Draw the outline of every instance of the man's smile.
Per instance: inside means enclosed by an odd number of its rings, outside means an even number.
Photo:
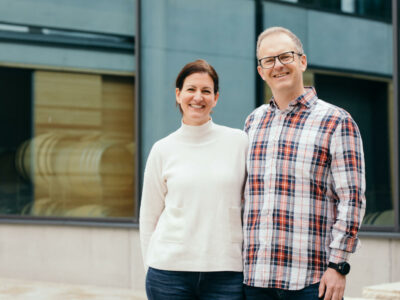
[[[279,78],[283,77],[290,74],[288,73],[290,72],[285,72],[283,73],[275,74],[271,77],[275,78]]]

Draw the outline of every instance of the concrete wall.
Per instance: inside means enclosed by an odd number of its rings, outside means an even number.
[[[136,0],[117,0],[113,1],[101,0],[89,0],[85,1],[71,0],[54,1],[50,0],[37,0],[33,1],[25,0],[14,1],[10,0],[0,0],[0,23],[8,23],[31,26],[40,26],[58,29],[85,31],[95,33],[121,35],[133,37],[136,33],[135,23],[136,17]],[[12,64],[41,65],[55,67],[86,69],[94,69],[111,71],[134,72],[135,66],[134,53],[117,53],[109,51],[77,48],[59,47],[35,43],[19,43],[2,40],[0,44],[0,64]]]
[[[102,33],[128,35],[133,35],[135,31],[135,12],[136,14],[135,0],[115,0],[111,1],[105,0],[88,0],[84,1],[76,0],[61,0],[57,1],[47,0],[37,0],[33,1],[27,0],[20,0],[16,1],[10,0],[0,0],[0,22],[6,22],[38,26],[47,26],[62,29],[66,29],[88,31]]]
[[[347,277],[347,283],[345,295],[352,297],[360,297],[362,294],[362,288],[383,283],[396,282],[400,282],[400,240],[396,239],[389,239],[365,237],[361,237],[361,246],[356,253],[352,255],[350,261],[351,267],[351,271]]]
[[[43,66],[44,68],[49,67],[53,67],[61,69],[69,69],[67,68],[89,70],[103,72],[124,72],[133,73],[136,69],[135,64],[134,53],[116,53],[104,51],[91,50],[60,47],[52,47],[41,45],[31,45],[8,42],[0,42],[0,65],[12,66],[15,65],[24,65],[38,67]]]
[[[7,225],[1,224],[0,229],[0,277],[23,279],[64,283],[95,285],[106,287],[112,287],[127,288],[135,290],[144,290],[144,270],[141,255],[138,229],[126,229],[66,227],[62,226]]]
[[[142,2],[142,68],[141,72],[142,94],[141,104],[142,108],[142,158],[145,163],[149,150],[155,141],[177,129],[180,125],[181,117],[179,111],[175,106],[175,79],[182,67],[190,61],[200,58],[205,59],[214,66],[220,77],[220,97],[213,118],[216,123],[233,127],[242,128],[246,117],[255,106],[255,81],[256,77],[255,60],[255,27],[254,2],[245,0],[210,0],[198,1],[176,0],[147,0]]]
[[[302,40],[305,52],[307,55],[309,65],[315,67],[330,68],[350,71],[358,73],[363,72],[391,76],[393,69],[393,60],[392,47],[393,43],[392,34],[392,26],[390,24],[354,17],[322,12],[293,6],[277,4],[269,2],[263,2],[264,20],[264,27],[277,26],[282,26],[290,29]]]
[[[104,287],[110,287],[127,288],[140,291],[144,291],[144,271],[140,249],[139,234],[137,229],[94,228],[84,227],[6,225],[2,224],[0,230],[0,277],[88,285],[96,285]],[[347,277],[347,283],[345,295],[349,297],[361,297],[363,288],[372,285],[400,281],[400,240],[362,237],[362,245],[356,253],[352,255],[350,261],[352,268],[350,273]]]

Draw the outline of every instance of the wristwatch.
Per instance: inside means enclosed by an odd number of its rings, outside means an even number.
[[[337,264],[330,262],[329,261],[328,267],[334,269],[338,272],[343,275],[347,275],[350,271],[350,264],[346,262],[342,262]]]

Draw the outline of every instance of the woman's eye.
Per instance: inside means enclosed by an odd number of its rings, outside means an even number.
[[[203,93],[208,94],[210,94],[212,92],[208,90],[204,90]]]

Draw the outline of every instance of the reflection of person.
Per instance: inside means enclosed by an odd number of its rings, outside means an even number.
[[[293,33],[283,27],[272,27],[260,34],[257,44],[258,72],[271,89],[273,96],[269,104],[260,106],[246,119],[245,130],[249,135],[248,174],[245,190],[244,223],[244,288],[247,299],[317,299],[325,293],[324,299],[342,299],[345,286],[345,275],[349,270],[348,257],[356,248],[358,243],[357,234],[365,211],[365,178],[362,143],[358,127],[347,112],[318,98],[315,89],[303,87],[303,74],[307,66],[307,60],[300,41]]]
[[[149,299],[231,299],[242,299],[243,282],[242,257],[241,201],[245,177],[245,163],[247,147],[247,136],[243,131],[218,125],[211,120],[210,114],[218,99],[218,76],[213,67],[203,60],[197,60],[186,65],[179,74],[176,80],[176,100],[183,115],[181,128],[155,143],[149,155],[145,171],[140,216],[140,230],[142,250],[145,264],[148,269],[146,280],[146,289]]]

